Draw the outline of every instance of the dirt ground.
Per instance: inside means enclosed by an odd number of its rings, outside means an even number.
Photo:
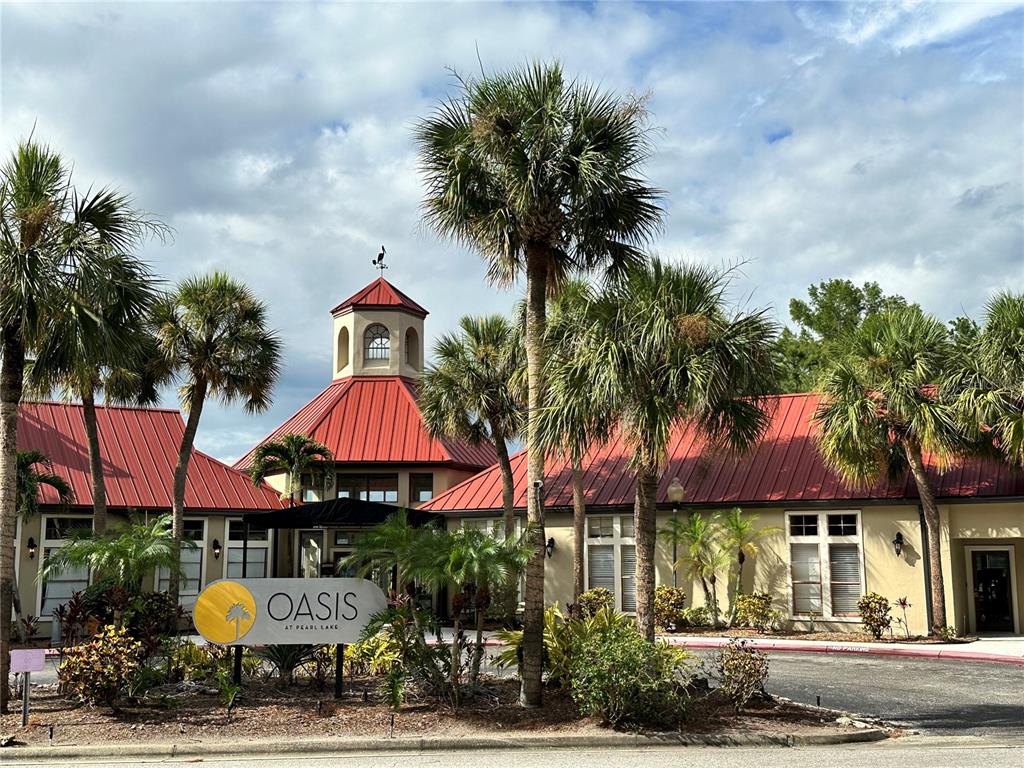
[[[21,730],[19,713],[0,717],[0,733],[28,745],[78,745],[146,739],[155,742],[192,740],[201,742],[317,736],[386,737],[494,735],[511,732],[584,734],[607,731],[597,721],[581,717],[570,696],[558,690],[546,690],[544,708],[528,711],[518,706],[518,684],[512,680],[489,679],[483,693],[464,702],[456,712],[430,699],[408,702],[395,714],[377,700],[374,681],[356,679],[339,702],[334,700],[330,691],[319,691],[304,682],[283,690],[269,682],[248,684],[243,702],[229,715],[214,691],[206,689],[154,691],[146,700],[122,707],[119,711],[83,706],[57,692],[56,686],[34,687],[29,727]],[[753,704],[739,714],[712,695],[693,706],[682,730],[693,733],[751,732],[788,734],[846,732],[853,726],[837,724],[831,716],[786,703],[767,700]]]

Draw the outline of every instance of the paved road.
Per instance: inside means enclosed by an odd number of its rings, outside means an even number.
[[[1002,664],[963,663],[892,657],[772,653],[768,691],[798,701],[813,704],[820,695],[822,706],[853,712],[907,724],[925,734],[977,736],[1002,740],[1024,741],[1024,668]],[[1018,764],[1024,766],[1024,756]]]
[[[591,768],[622,768],[624,764],[640,765],[646,768],[676,768],[680,766],[698,766],[702,768],[798,768],[802,767],[857,768],[868,765],[878,768],[1021,768],[1021,748],[1001,747],[974,743],[977,739],[910,738],[874,744],[819,748],[684,748],[625,750],[564,750],[481,752],[385,754],[355,754],[343,756],[308,756],[205,758],[200,763],[206,768],[287,768],[294,765],[310,768],[507,768],[578,768],[581,764]],[[122,768],[127,765],[144,765],[197,763],[196,759],[140,761],[133,758],[118,762],[75,761],[76,766]],[[5,762],[5,766],[27,765],[23,763]]]

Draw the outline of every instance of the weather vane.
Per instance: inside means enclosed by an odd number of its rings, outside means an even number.
[[[381,277],[383,276],[383,271],[389,267],[384,262],[386,251],[385,247],[382,244],[381,250],[377,257],[371,262],[376,269],[380,271]]]

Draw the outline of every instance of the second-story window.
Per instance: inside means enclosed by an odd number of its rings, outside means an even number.
[[[387,328],[383,325],[376,323],[367,328],[364,335],[364,360],[388,360],[390,356],[390,334]]]

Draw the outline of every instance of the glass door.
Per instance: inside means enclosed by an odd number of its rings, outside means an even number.
[[[323,561],[324,542],[323,531],[301,531],[299,538],[300,545],[299,558],[299,576],[305,578],[319,578],[321,574],[321,565]]]
[[[971,560],[976,628],[980,632],[1010,632],[1014,631],[1012,609],[1010,551],[1006,549],[999,550],[975,550],[971,552]]]

